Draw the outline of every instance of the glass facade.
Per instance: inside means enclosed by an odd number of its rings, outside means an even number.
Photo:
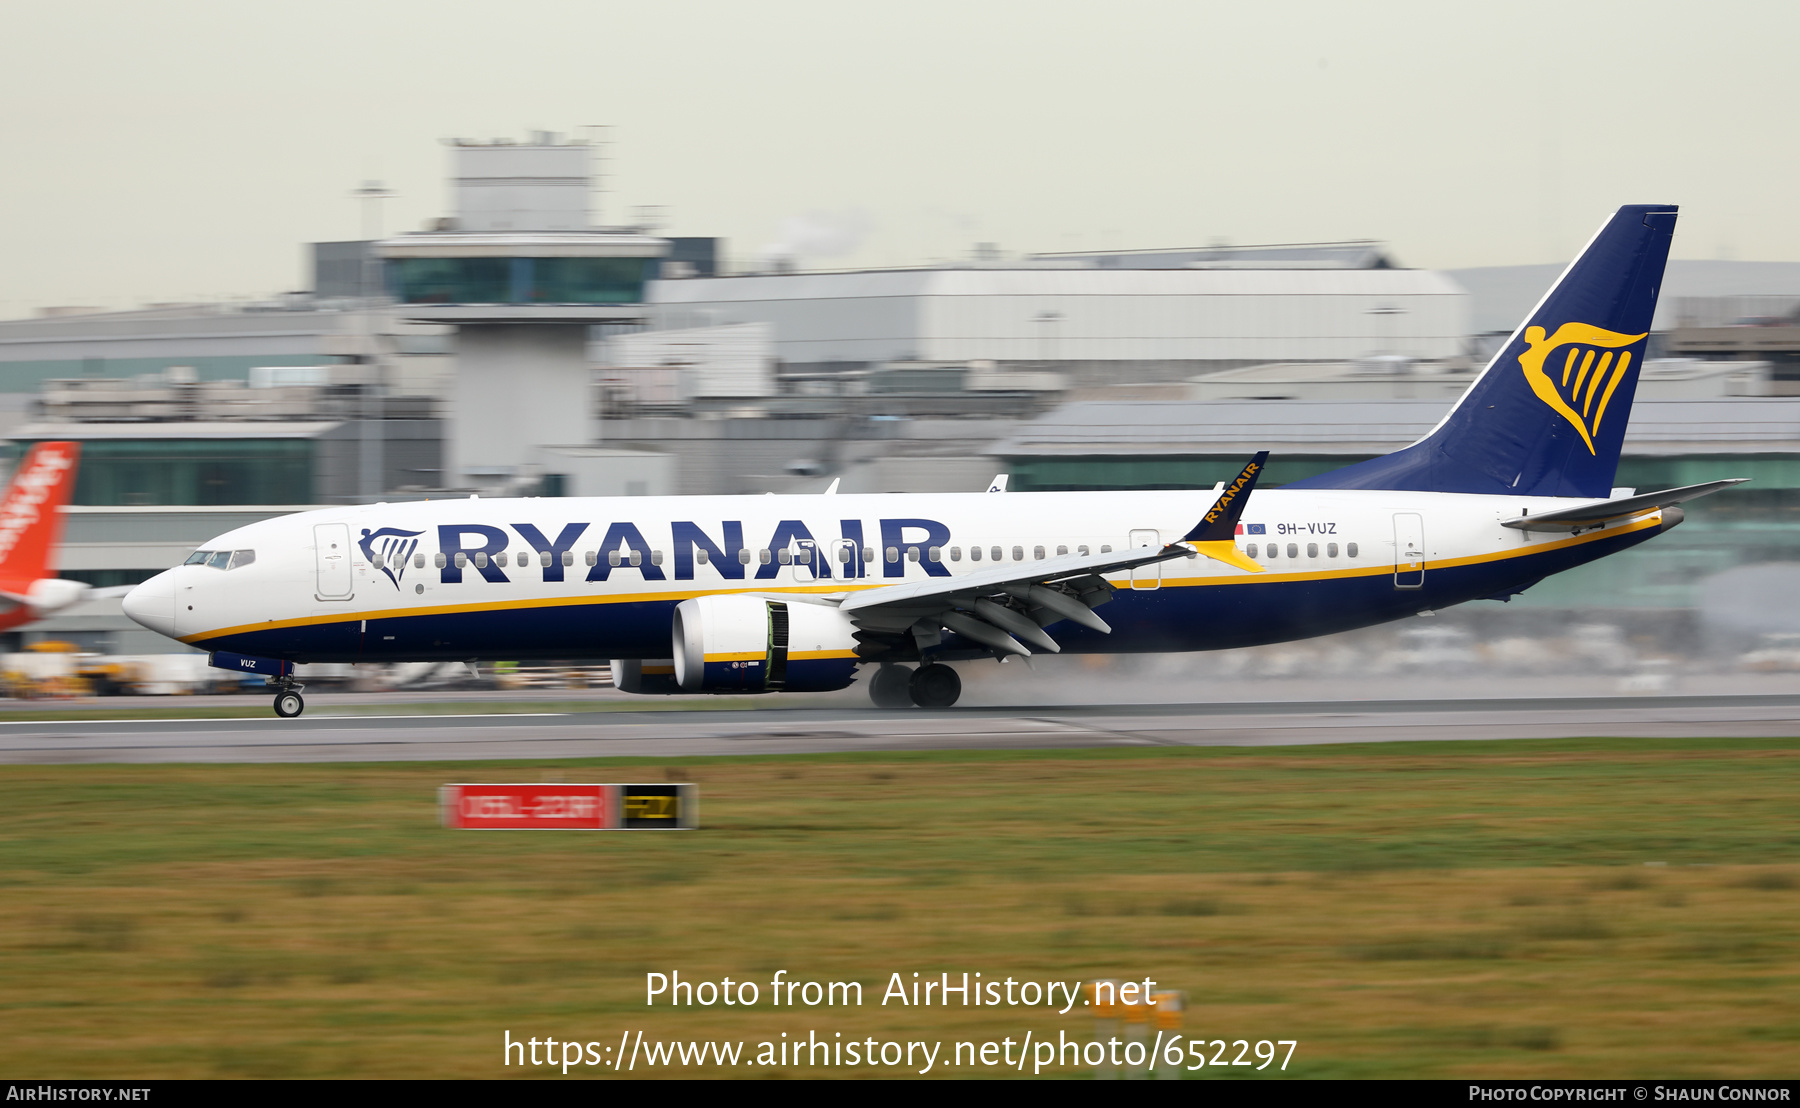
[[[85,440],[72,504],[85,506],[262,505],[301,505],[313,503],[315,441],[309,439]]]
[[[659,259],[647,258],[405,258],[388,260],[386,273],[390,292],[404,304],[626,304],[642,302],[645,284],[659,264]]]

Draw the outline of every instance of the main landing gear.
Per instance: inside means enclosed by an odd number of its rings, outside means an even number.
[[[931,663],[914,670],[902,665],[882,665],[872,677],[869,684],[870,697],[876,708],[899,709],[914,705],[926,708],[946,708],[955,704],[961,693],[961,680],[954,668],[941,663]]]
[[[301,693],[302,685],[290,682],[283,682],[275,686],[277,690],[273,703],[273,708],[276,715],[283,718],[293,718],[301,715],[305,706]]]

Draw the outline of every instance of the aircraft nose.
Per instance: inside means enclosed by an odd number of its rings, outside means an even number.
[[[122,609],[127,616],[146,628],[168,637],[176,638],[174,617],[175,595],[172,580],[172,571],[164,571],[135,587],[122,598]]]

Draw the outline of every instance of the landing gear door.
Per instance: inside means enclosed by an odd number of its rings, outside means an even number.
[[[1137,567],[1131,572],[1131,587],[1136,590],[1152,590],[1160,588],[1162,562],[1157,562]],[[1162,545],[1159,531],[1151,529],[1131,530],[1128,540],[1130,547],[1134,550],[1141,547],[1160,549]]]
[[[1393,518],[1395,537],[1395,572],[1394,581],[1396,589],[1418,589],[1422,587],[1425,568],[1425,553],[1422,515],[1415,513],[1396,513]]]
[[[317,586],[316,600],[350,600],[353,594],[350,535],[348,524],[316,524],[313,529],[315,534]]]

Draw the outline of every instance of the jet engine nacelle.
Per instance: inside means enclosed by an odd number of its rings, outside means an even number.
[[[644,695],[665,695],[683,692],[674,677],[674,662],[670,659],[611,659],[610,664],[613,686],[622,692]]]
[[[44,616],[68,607],[84,599],[91,589],[86,583],[57,578],[44,578],[33,581],[26,596],[26,603],[35,615]]]
[[[675,610],[672,632],[675,680],[684,692],[716,692],[830,691],[847,687],[854,678],[856,662],[853,623],[834,606],[742,595],[712,595],[685,600]]]

